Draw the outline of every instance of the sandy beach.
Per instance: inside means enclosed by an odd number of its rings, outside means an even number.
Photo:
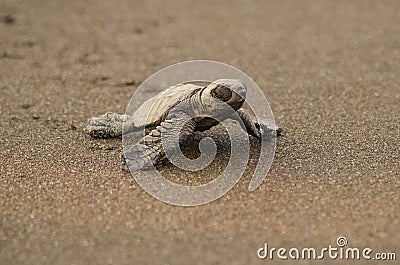
[[[266,243],[274,247],[325,247],[335,245],[338,236],[345,236],[350,247],[370,248],[377,252],[395,252],[400,260],[400,164],[400,1],[171,1],[21,1],[1,0],[0,8],[0,264],[305,264],[367,264],[363,261],[324,260],[320,261],[299,260],[295,261],[259,260],[256,251]],[[87,119],[109,111],[123,113],[135,89],[152,74],[172,64],[193,59],[207,59],[227,63],[245,72],[255,80],[267,97],[277,122],[285,134],[277,142],[276,155],[265,182],[253,193],[247,190],[256,161],[250,161],[248,169],[234,188],[220,199],[205,205],[193,207],[177,207],[158,201],[141,189],[130,174],[120,170],[121,141],[92,139],[82,132]],[[182,174],[167,165],[161,169],[171,180],[184,183],[204,182],[202,174]],[[222,149],[214,163],[223,167],[225,156]],[[258,141],[251,139],[252,149],[257,149]],[[382,261],[370,260],[368,264],[387,264]],[[221,128],[217,127],[211,132],[218,137]],[[220,144],[223,148],[226,143],[222,132]]]

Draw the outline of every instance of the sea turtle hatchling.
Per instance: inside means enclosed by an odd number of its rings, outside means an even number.
[[[228,118],[232,118],[231,114],[235,111],[242,121],[246,131],[251,135],[259,139],[266,139],[280,134],[280,128],[272,128],[253,120],[245,110],[241,108],[246,98],[247,88],[241,81],[233,79],[219,79],[204,86],[188,83],[172,86],[145,102],[139,108],[134,115],[122,115],[109,112],[99,117],[90,118],[84,131],[94,138],[110,138],[119,137],[123,134],[145,129],[146,134],[139,142],[128,149],[122,157],[123,170],[134,171],[159,163],[167,158],[166,153],[170,154],[179,147],[176,142],[168,141],[178,134],[179,140],[189,140],[193,132],[207,130]],[[139,119],[145,114],[147,119]]]

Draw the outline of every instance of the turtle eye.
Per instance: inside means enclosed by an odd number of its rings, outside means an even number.
[[[221,100],[222,101],[226,102],[227,101],[232,97],[232,93],[231,89],[225,86],[221,85],[217,85],[217,86],[212,92],[212,96],[217,98]]]

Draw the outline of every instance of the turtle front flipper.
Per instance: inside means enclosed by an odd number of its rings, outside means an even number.
[[[170,111],[170,112],[165,121],[161,122],[158,126],[145,136],[137,143],[124,152],[122,159],[122,168],[126,171],[136,171],[142,169],[151,168],[152,163],[154,165],[161,162],[174,153],[179,146],[179,140],[185,140],[193,133],[195,126],[195,122],[189,118],[189,115],[181,111]]]
[[[261,134],[263,140],[272,138],[282,136],[282,129],[279,127],[275,125],[275,126],[265,122],[258,122],[254,124],[257,127]]]
[[[128,115],[122,115],[115,113],[108,112],[98,117],[94,117],[89,120],[84,130],[89,135],[94,138],[110,138],[121,137],[123,130],[123,123],[129,120],[132,117]],[[134,127],[134,123],[129,127]]]
[[[249,134],[259,139],[267,139],[273,137],[280,136],[281,134],[281,128],[278,127],[273,124],[271,124],[271,121],[262,121],[254,122],[250,115],[244,110],[240,108],[237,112],[242,121],[245,128],[248,133]]]
[[[122,163],[122,169],[125,171],[131,172],[147,168],[151,168],[151,166],[156,164],[164,158],[164,154],[161,143],[155,142],[151,145],[145,144],[142,141],[128,149],[121,157]]]

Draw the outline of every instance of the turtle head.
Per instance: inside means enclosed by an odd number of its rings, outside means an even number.
[[[206,94],[212,96],[210,97],[223,102],[227,104],[236,110],[241,107],[246,97],[247,89],[245,85],[241,81],[234,79],[220,79],[213,82],[206,87]]]

